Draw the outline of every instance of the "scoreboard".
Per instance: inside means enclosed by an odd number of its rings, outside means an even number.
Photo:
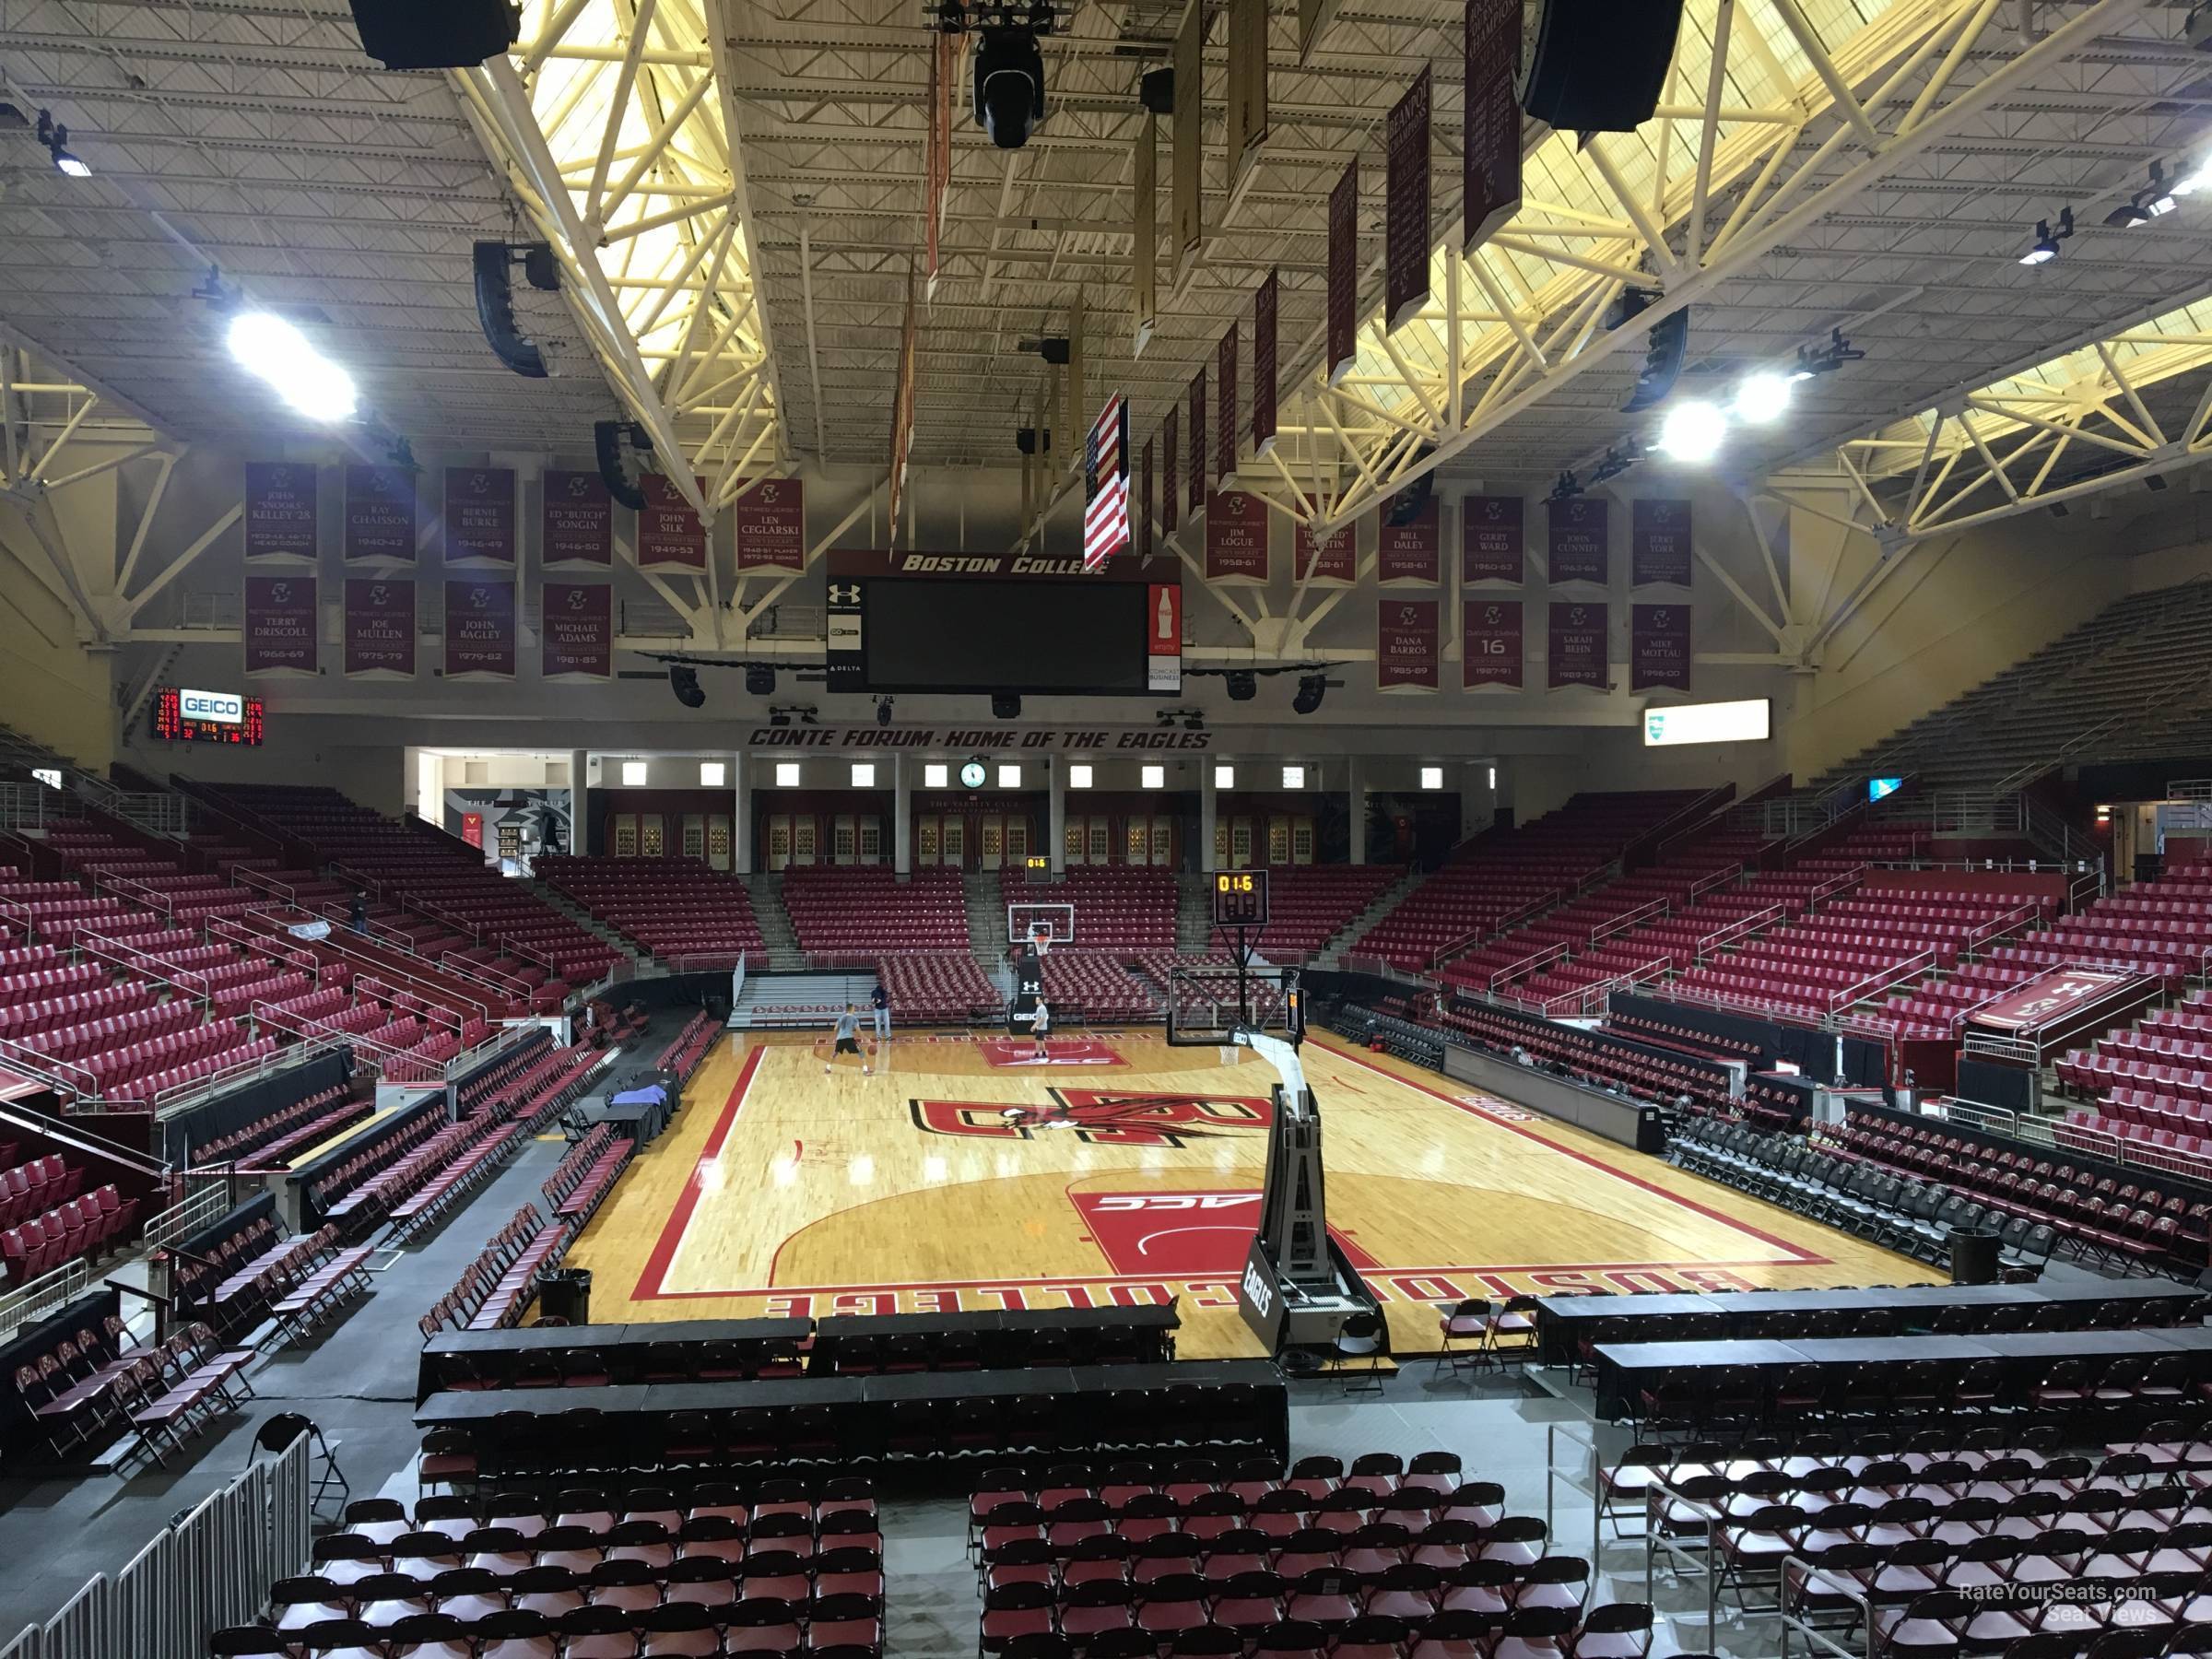
[[[250,747],[261,747],[265,735],[263,700],[235,693],[164,686],[157,690],[151,704],[151,734],[157,741],[213,743]]]
[[[1212,880],[1212,921],[1218,927],[1265,927],[1269,921],[1268,873],[1263,868],[1215,872]]]

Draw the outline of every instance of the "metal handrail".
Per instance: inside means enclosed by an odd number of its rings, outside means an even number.
[[[1749,913],[1699,938],[1693,948],[1694,960],[1700,965],[1715,951],[1728,947],[1761,929],[1786,919],[1786,907],[1778,903]]]
[[[1591,930],[1587,937],[1587,945],[1593,947],[1604,941],[1670,912],[1673,907],[1673,900],[1663,897],[1646,902]]]
[[[1526,976],[1569,957],[1569,947],[1562,943],[1534,952],[1493,971],[1486,980],[1486,988],[1495,991],[1501,982]]]
[[[1905,959],[1878,970],[1851,985],[1830,994],[1828,1006],[1831,1014],[1876,995],[1903,980],[1930,971],[1935,963],[1935,952],[1931,947]]]
[[[1447,944],[1430,958],[1427,967],[1432,970],[1441,967],[1447,960],[1510,930],[1536,916],[1566,898],[1569,890],[1561,888],[1501,916],[1486,927],[1475,930]]]
[[[1535,1009],[1547,1018],[1559,1018],[1555,1010],[1572,1003],[1576,1011],[1584,1015],[1602,1010],[1612,992],[1641,985],[1672,971],[1673,957],[1667,956],[1655,959],[1640,967],[1546,1000]]]

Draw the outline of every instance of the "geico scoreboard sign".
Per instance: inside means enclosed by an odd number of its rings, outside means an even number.
[[[1770,702],[1765,699],[1647,708],[1643,715],[1643,735],[1645,747],[1665,747],[1696,744],[1765,740],[1771,734]]]
[[[180,717],[184,720],[233,725],[241,724],[244,717],[244,700],[241,695],[225,692],[181,688],[178,694]]]

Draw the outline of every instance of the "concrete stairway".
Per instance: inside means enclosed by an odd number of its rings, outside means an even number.
[[[1382,892],[1358,916],[1328,939],[1313,959],[1313,966],[1332,970],[1341,968],[1344,954],[1353,943],[1406,899],[1419,883],[1425,873],[1410,867],[1407,872]]]
[[[971,950],[976,960],[995,978],[1003,976],[1009,942],[997,871],[971,871],[965,873],[963,889]]]
[[[841,1009],[849,1004],[860,1010],[865,1026],[870,995],[877,982],[874,973],[799,973],[767,976],[748,975],[744,991],[727,1021],[730,1029],[819,1027],[826,1036]]]
[[[805,969],[806,959],[782,897],[782,877],[780,873],[759,872],[744,877],[756,919],[761,930],[769,959],[764,965],[769,971],[795,971]]]
[[[1212,906],[1209,872],[1178,873],[1177,887],[1176,948],[1181,955],[1203,955],[1210,948],[1212,930]]]
[[[651,954],[634,939],[598,919],[565,895],[534,877],[524,878],[524,885],[539,899],[633,960],[647,960]]]

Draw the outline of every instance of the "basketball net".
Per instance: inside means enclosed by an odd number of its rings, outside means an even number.
[[[1050,923],[1031,923],[1029,931],[1029,943],[1037,956],[1042,958],[1049,954],[1053,939],[1053,931]]]

